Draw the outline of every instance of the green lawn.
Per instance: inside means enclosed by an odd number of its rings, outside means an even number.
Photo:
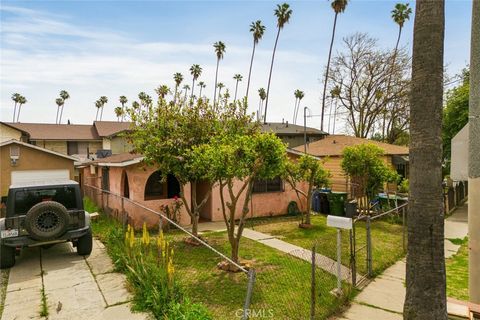
[[[257,272],[252,301],[251,308],[256,314],[275,319],[284,319],[301,320],[309,318],[311,287],[311,266],[306,262],[290,256],[256,242],[246,239],[242,239],[241,244],[240,255],[243,260],[251,263]],[[174,262],[176,279],[181,282],[191,301],[205,305],[212,314],[214,319],[237,319],[244,305],[247,286],[247,276],[242,273],[228,273],[217,269],[217,263],[223,259],[204,246],[193,247],[182,242],[185,236],[177,231],[173,231],[165,235],[171,242],[174,249]],[[338,311],[348,298],[338,299],[329,292],[335,287],[336,283],[335,277],[317,268],[316,273],[317,302],[315,319],[325,319],[332,314]],[[228,254],[229,248],[227,237],[225,233],[210,233],[205,235],[207,242],[221,252]],[[104,218],[94,223],[94,233],[101,238],[111,227],[106,224]],[[353,296],[345,284],[345,291],[349,293],[348,299]]]
[[[316,244],[316,252],[336,260],[336,229],[326,226],[326,216],[322,215],[312,215],[312,222],[313,227],[310,229],[302,229],[298,227],[301,218],[282,217],[272,218],[269,220],[259,220],[256,225],[253,223],[253,229],[257,231],[267,233],[275,236],[285,241],[307,249],[312,249],[313,245]],[[389,220],[377,220],[371,223],[372,229],[372,235],[373,271],[377,275],[404,256],[402,242],[402,226]],[[342,231],[342,263],[348,266],[350,263],[350,254],[349,231]],[[366,244],[366,235],[365,222],[358,222],[356,229],[357,239],[356,245],[358,249]],[[357,264],[357,272],[366,273],[366,249],[358,251]]]
[[[468,290],[468,240],[466,237],[464,240],[456,241],[454,242],[462,245],[461,246],[457,254],[450,258],[446,260],[447,288],[447,296],[461,300],[468,301],[469,297]]]

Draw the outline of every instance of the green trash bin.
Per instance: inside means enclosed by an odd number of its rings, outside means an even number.
[[[328,198],[330,207],[330,214],[332,215],[341,216],[345,216],[345,204],[347,200],[347,195],[349,195],[345,192],[332,192],[328,194]]]

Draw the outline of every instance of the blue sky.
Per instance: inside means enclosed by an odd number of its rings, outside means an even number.
[[[192,84],[188,69],[194,62],[204,67],[201,80],[207,83],[206,96],[212,96],[216,59],[211,45],[219,39],[227,44],[227,51],[220,67],[219,78],[230,90],[234,90],[233,74],[240,73],[245,77],[238,90],[244,92],[252,45],[251,35],[248,31],[250,22],[260,19],[267,28],[264,38],[259,44],[252,75],[250,104],[252,112],[258,104],[257,89],[267,85],[269,64],[276,30],[276,22],[273,12],[277,1],[1,1],[1,100],[0,111],[2,121],[11,121],[13,106],[9,96],[16,91],[27,97],[28,101],[21,113],[21,122],[54,122],[56,108],[55,101],[59,91],[64,89],[70,92],[71,99],[67,101],[63,117],[75,123],[90,123],[95,117],[94,101],[102,94],[110,98],[104,113],[104,120],[114,120],[113,108],[118,105],[118,97],[125,94],[132,102],[141,90],[154,96],[154,88],[161,84],[173,86],[172,73],[182,72],[188,84]],[[306,92],[301,106],[308,106],[314,115],[319,113],[322,86],[320,78],[326,61],[333,19],[333,13],[327,0],[315,1],[290,1],[293,13],[290,23],[281,32],[272,82],[268,117],[269,121],[291,120],[294,100],[293,91],[298,88]],[[394,46],[398,29],[389,16],[396,1],[372,1],[352,0],[344,13],[339,17],[334,51],[342,50],[341,38],[356,32],[365,32],[377,39],[380,47],[389,49]],[[469,62],[471,8],[471,1],[446,0],[445,64],[450,75],[457,73]],[[405,25],[400,44],[411,50],[414,16]],[[309,125],[319,126],[319,118],[308,118]]]

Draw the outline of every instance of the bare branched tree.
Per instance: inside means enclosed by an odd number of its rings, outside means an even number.
[[[409,71],[410,67],[410,60],[405,51],[399,50],[396,54],[394,67],[392,67],[393,52],[379,49],[376,40],[363,33],[357,33],[343,39],[345,50],[339,53],[333,58],[329,78],[330,89],[336,89],[338,94],[339,107],[346,109],[346,123],[357,137],[366,138],[374,134],[376,126],[382,121],[385,113],[388,125],[388,136],[394,141],[398,135],[408,129],[408,95],[410,83]],[[390,90],[386,89],[390,78]]]

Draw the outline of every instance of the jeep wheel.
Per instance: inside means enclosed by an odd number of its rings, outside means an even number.
[[[25,219],[25,226],[31,237],[37,240],[51,240],[59,237],[65,233],[68,225],[68,213],[66,208],[60,203],[52,201],[44,201],[46,202],[41,202],[33,206],[27,213]]]
[[[15,263],[15,247],[1,246],[0,249],[0,269],[4,269],[13,267]]]
[[[92,250],[92,246],[93,242],[91,229],[89,228],[88,232],[77,240],[77,246],[76,244],[77,252],[80,255],[88,255],[90,254]]]

